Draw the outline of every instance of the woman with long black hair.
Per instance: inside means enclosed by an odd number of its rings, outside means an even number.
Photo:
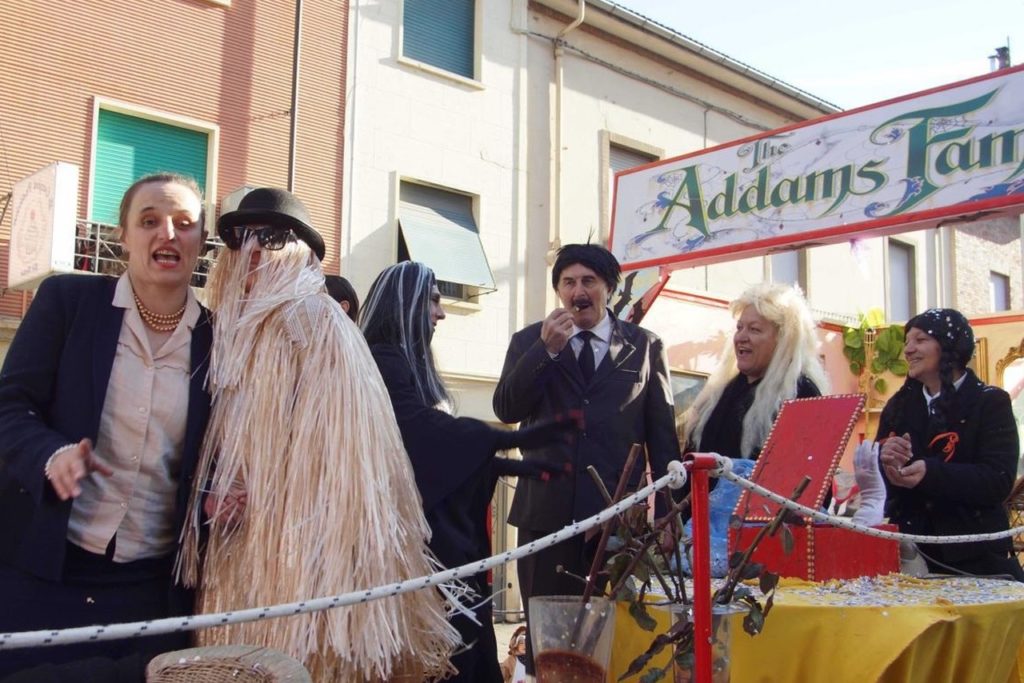
[[[499,475],[545,477],[560,473],[557,467],[495,457],[497,451],[522,447],[534,447],[567,437],[574,425],[571,420],[555,421],[517,431],[494,428],[479,420],[451,415],[451,398],[437,370],[430,347],[436,325],[445,315],[433,270],[419,262],[403,262],[385,269],[372,284],[361,314],[361,327],[389,392],[402,437],[412,464],[432,536],[429,546],[446,567],[455,567],[490,555],[490,541],[486,526],[487,510]],[[492,589],[485,571],[465,580],[479,598],[473,609],[476,622],[465,614],[456,614],[452,620],[462,637],[465,648],[451,658],[459,676],[449,680],[470,683],[502,683],[489,600]]]

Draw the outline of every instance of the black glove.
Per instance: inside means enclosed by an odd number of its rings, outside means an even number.
[[[493,461],[495,472],[500,476],[526,477],[546,481],[553,478],[564,476],[571,472],[571,463],[555,464],[534,459],[528,460],[519,460],[500,457],[496,457]]]
[[[583,419],[581,411],[571,411],[565,414],[558,414],[552,419],[541,421],[515,431],[503,431],[498,435],[497,444],[497,450],[507,450],[512,448],[527,449],[533,449],[554,444],[571,442],[575,433],[583,428]]]

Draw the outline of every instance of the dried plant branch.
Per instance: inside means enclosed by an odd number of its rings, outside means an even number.
[[[743,573],[757,547],[765,537],[774,535],[782,524],[786,516],[787,508],[782,507],[776,514],[770,523],[761,527],[749,546],[744,551],[739,561],[731,568],[725,584],[715,594],[713,602],[721,604],[725,604],[731,601],[737,585],[742,579]],[[805,476],[794,489],[790,499],[797,501],[811,481],[810,476]]]
[[[617,503],[624,495],[641,449],[640,444],[633,444],[627,457],[623,471],[617,484],[615,495],[609,499],[607,490],[600,476],[592,466],[588,466],[588,472],[594,480],[608,505]],[[602,526],[602,530],[588,576],[588,583],[582,598],[582,603],[586,604],[593,593],[599,571],[603,563],[603,557],[612,528],[612,521],[610,520]]]
[[[582,634],[586,605],[593,595],[612,527],[612,520],[602,525],[602,529],[588,576],[587,581],[581,601],[580,610],[575,621],[572,642],[590,642],[598,634]],[[618,502],[623,497],[640,451],[641,445],[633,444],[627,457],[623,471],[617,484],[615,495],[611,500],[611,504]],[[591,465],[587,470],[598,485],[598,489],[607,500],[607,490],[595,469]]]
[[[692,660],[693,640],[695,632],[693,621],[684,619],[673,623],[669,630],[656,636],[647,651],[632,661],[627,670],[618,680],[622,681],[645,671],[643,681],[659,680],[671,671],[673,663],[660,668],[648,668],[650,661],[667,647],[671,647],[673,651],[672,659],[685,665],[688,656]],[[756,549],[765,538],[776,534],[788,517],[784,508],[777,512],[770,522],[759,529],[752,542],[732,565],[724,584],[712,597],[712,604],[728,604],[733,601],[738,585],[751,570],[752,564],[751,559]],[[641,533],[634,531],[635,544],[631,549],[630,562],[610,595],[614,596],[642,562],[649,569],[649,563],[654,564],[650,549],[659,536],[678,514],[689,505],[688,499],[671,505],[671,512]],[[754,617],[761,623],[771,608],[774,588],[778,577],[760,569],[762,591],[767,597],[764,608],[751,596],[744,596],[741,601],[750,609],[744,623]],[[805,477],[794,489],[790,499],[797,501],[810,482],[810,477]],[[690,604],[685,595],[685,582],[680,574],[678,580],[683,589],[679,604]],[[655,567],[652,575],[663,580],[662,572]],[[670,566],[663,550],[659,548],[663,562]],[[675,573],[670,572],[674,580],[678,579]],[[755,634],[760,629],[747,631]]]

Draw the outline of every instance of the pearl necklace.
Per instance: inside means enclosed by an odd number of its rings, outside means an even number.
[[[152,311],[147,308],[140,299],[133,291],[133,296],[138,311],[145,325],[156,332],[171,332],[176,328],[183,317],[187,304],[187,299],[185,304],[173,314],[159,314]]]

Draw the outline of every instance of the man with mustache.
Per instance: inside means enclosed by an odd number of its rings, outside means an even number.
[[[609,250],[595,244],[571,244],[560,248],[552,270],[552,284],[561,304],[543,320],[513,334],[493,400],[494,413],[503,421],[527,426],[576,409],[584,414],[584,427],[573,444],[560,443],[523,451],[524,459],[555,463],[572,462],[572,475],[547,481],[519,479],[508,521],[518,527],[519,545],[525,545],[572,522],[585,519],[606,507],[602,495],[586,469],[593,464],[609,491],[614,491],[633,443],[644,444],[654,477],[664,476],[669,461],[680,456],[674,421],[674,410],[665,350],[659,337],[639,326],[616,319],[607,306],[621,276],[621,267]],[[583,594],[584,584],[577,577],[587,576],[596,548],[596,538],[588,542],[580,535],[518,561],[520,589],[525,606],[533,595]],[[639,488],[643,466],[634,467],[630,490]],[[532,674],[532,654],[526,667]]]

